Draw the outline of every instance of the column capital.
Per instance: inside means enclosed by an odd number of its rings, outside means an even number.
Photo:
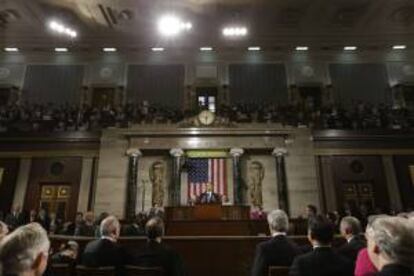
[[[272,156],[278,157],[276,156],[283,156],[287,154],[288,152],[286,148],[278,147],[279,148],[274,148],[272,152]]]
[[[142,152],[137,148],[130,148],[126,150],[126,155],[134,157],[138,157],[142,156]]]
[[[172,155],[174,157],[180,157],[184,155],[184,151],[180,148],[174,148],[170,150],[170,155]]]
[[[244,151],[242,148],[232,148],[230,151],[230,155],[234,157],[238,157],[242,155],[243,155]]]

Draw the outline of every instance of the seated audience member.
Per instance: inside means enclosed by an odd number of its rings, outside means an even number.
[[[109,216],[101,222],[100,229],[101,234],[101,238],[93,241],[89,242],[85,248],[81,258],[81,263],[86,266],[91,267],[97,267],[110,266],[115,267],[120,275],[122,272],[122,267],[124,263],[124,253],[122,247],[117,243],[120,233],[120,223],[117,218],[113,216]]]
[[[308,224],[314,221],[318,217],[317,212],[317,207],[313,205],[309,204],[308,206],[307,204],[306,210],[306,214],[308,222]]]
[[[146,267],[161,267],[164,271],[164,275],[169,276],[173,276],[186,275],[183,263],[179,255],[174,251],[162,243],[162,238],[164,234],[164,224],[161,218],[155,217],[148,221],[145,227],[146,235],[148,240],[145,246],[132,253],[131,262],[132,265]]]
[[[85,215],[85,219],[83,222],[83,223],[78,224],[75,230],[75,236],[82,236],[95,237],[96,232],[96,228],[94,220],[94,214],[91,212],[87,212]]]
[[[48,253],[50,246],[50,242],[45,231],[42,226],[36,223],[33,223],[20,227],[0,241],[0,275],[5,276],[17,275],[38,276],[43,275],[44,272],[47,266],[48,257]]]
[[[123,227],[122,228],[122,235],[125,236],[141,236],[145,235],[145,231],[143,228],[141,218],[140,220],[139,216],[136,216],[131,220],[132,221]]]
[[[363,248],[359,253],[356,260],[355,266],[355,270],[354,275],[357,276],[375,276],[378,272],[369,257],[368,254],[367,248]],[[382,217],[387,215],[372,215],[368,217],[367,222],[365,235],[366,237],[367,233],[371,227],[373,222],[378,218]]]
[[[51,262],[54,264],[70,264],[75,265],[76,262],[78,257],[79,250],[79,246],[77,242],[73,241],[68,241],[67,243],[63,244],[60,250],[51,257]]]
[[[9,229],[7,225],[4,222],[0,221],[0,241],[9,233]]]
[[[300,256],[296,257],[290,269],[290,276],[302,276],[306,275],[313,276],[329,276],[353,276],[353,269],[352,262],[334,251],[331,246],[334,236],[334,231],[331,224],[319,216],[309,224],[308,234],[308,238],[313,247],[313,251]]]
[[[298,246],[286,236],[289,226],[289,220],[287,214],[282,210],[274,210],[269,213],[267,217],[272,238],[268,241],[260,243],[257,246],[251,276],[257,276],[268,275],[268,270],[269,266],[290,266],[292,263],[294,258],[301,253]]]
[[[266,215],[266,214],[261,206],[254,206],[252,209],[251,213],[250,211],[250,219],[254,220],[258,220],[265,219]]]
[[[381,217],[376,219],[375,219],[370,228],[368,229],[366,234],[368,242],[368,254],[375,267],[379,270],[378,276],[413,276],[414,256],[414,223],[407,219],[396,217]]]
[[[48,233],[50,230],[50,218],[46,210],[45,209],[41,209],[39,212],[38,219],[37,217],[37,222],[42,225],[42,226]]]
[[[356,217],[348,216],[342,219],[340,223],[340,232],[343,237],[347,240],[347,243],[338,249],[337,252],[350,260],[355,264],[356,259],[358,254],[361,249],[366,247],[366,243],[365,239],[361,235],[361,226],[359,221]]]

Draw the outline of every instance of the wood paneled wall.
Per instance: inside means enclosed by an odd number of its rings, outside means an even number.
[[[13,200],[19,168],[19,159],[15,158],[2,158],[0,161],[0,210],[4,213],[9,212],[12,206]]]
[[[394,157],[394,162],[395,170],[398,181],[400,193],[404,209],[414,209],[414,155],[405,155],[403,156],[399,155]]]
[[[38,209],[39,205],[41,189],[41,184],[48,184],[55,185],[53,184],[71,185],[71,196],[69,204],[68,219],[74,219],[77,209],[78,200],[82,166],[82,157],[58,157],[56,158],[33,158],[28,185],[26,193],[26,197],[24,209],[28,211],[32,209]],[[52,172],[52,165],[59,163],[63,165],[63,169],[61,173],[57,174]]]

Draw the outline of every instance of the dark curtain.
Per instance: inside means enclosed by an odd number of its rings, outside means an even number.
[[[80,65],[29,65],[26,70],[26,74],[24,84],[23,99],[29,103],[46,103],[63,104],[67,103],[72,104],[78,104],[80,100],[80,94],[84,72],[84,66]]]
[[[387,74],[385,65],[381,64],[330,64],[330,73],[332,82],[335,92],[335,97],[337,101],[345,105],[350,104],[355,101],[362,101],[376,104],[389,102],[391,96],[388,90]]]
[[[184,65],[130,65],[128,68],[127,93],[128,97],[128,102],[139,103],[143,101],[147,101],[151,104],[159,104],[164,106],[177,107],[181,107],[183,99],[184,81]]]
[[[268,102],[287,103],[288,99],[287,84],[287,80],[285,68],[284,64],[233,64],[229,66],[230,90],[232,103],[249,103]]]

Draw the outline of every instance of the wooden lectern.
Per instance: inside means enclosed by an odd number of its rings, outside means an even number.
[[[193,214],[193,219],[196,220],[221,220],[222,218],[222,208],[221,204],[207,204],[203,205],[197,205],[194,207]]]

